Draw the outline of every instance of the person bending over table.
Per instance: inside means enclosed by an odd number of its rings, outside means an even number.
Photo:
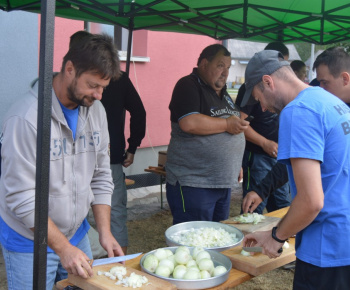
[[[350,161],[350,142],[349,125],[350,110],[343,101],[319,87],[311,87],[298,79],[289,65],[278,51],[262,51],[255,54],[248,64],[246,72],[246,80],[247,90],[244,98],[253,98],[261,103],[262,109],[280,113],[279,147],[278,160],[287,165],[288,174],[293,198],[288,212],[272,230],[256,232],[246,235],[243,241],[243,246],[262,246],[262,252],[271,258],[275,258],[281,255],[279,250],[287,239],[296,234],[295,248],[297,257],[296,262],[293,289],[346,289],[350,283],[350,252],[348,248],[350,237],[350,175],[348,174]],[[348,80],[343,83],[348,86]]]

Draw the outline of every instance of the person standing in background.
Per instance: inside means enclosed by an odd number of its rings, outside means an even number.
[[[279,117],[277,113],[267,111],[263,111],[259,103],[252,104],[242,101],[246,90],[244,83],[240,88],[236,100],[236,104],[241,107],[241,118],[244,119],[248,116],[253,116],[254,118],[245,132],[246,144],[242,165],[243,169],[243,199],[248,192],[252,191],[253,186],[260,183],[277,162],[278,142]],[[289,185],[290,184],[286,183],[265,199],[259,205],[254,211],[262,215],[265,208],[269,212],[291,205],[290,204],[291,199]],[[272,42],[267,45],[264,50],[275,50],[281,52],[286,61],[289,57],[289,50],[282,42]]]
[[[306,65],[303,61],[299,60],[295,60],[291,62],[290,65],[294,72],[297,76],[298,78],[304,82],[305,82],[305,80],[307,73]]]
[[[171,138],[167,153],[166,172],[166,190],[167,198],[173,217],[173,224],[189,221],[203,220],[208,221],[219,221],[227,219],[229,215],[231,195],[231,189],[241,177],[240,172],[245,141],[243,133],[248,126],[249,122],[240,119],[240,110],[233,102],[226,90],[226,82],[231,64],[230,52],[223,45],[215,44],[207,47],[202,51],[197,62],[198,68],[194,68],[191,74],[180,79],[175,86],[169,107],[171,114]]]
[[[111,166],[114,188],[112,199],[111,218],[111,231],[113,235],[117,240],[121,246],[125,255],[127,252],[128,241],[127,220],[127,192],[125,182],[125,175],[122,167],[126,168],[133,164],[135,152],[145,135],[146,125],[146,112],[140,97],[129,78],[125,72],[121,72],[120,78],[115,81],[111,81],[103,93],[101,101],[105,108],[107,116],[110,139],[110,150]],[[128,144],[127,150],[125,151],[126,145],[124,132],[125,116],[125,110],[130,113],[130,136],[127,140]]]

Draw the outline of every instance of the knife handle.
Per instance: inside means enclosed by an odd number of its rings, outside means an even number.
[[[283,252],[283,248],[281,247],[278,251],[278,253],[282,253]]]

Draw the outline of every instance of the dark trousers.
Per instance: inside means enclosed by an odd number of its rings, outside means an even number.
[[[178,181],[175,186],[168,183],[166,185],[167,200],[173,216],[173,224],[191,221],[215,221],[217,222],[228,219],[230,210],[231,189],[223,188],[199,188],[184,186],[180,186]]]
[[[242,163],[243,171],[243,198],[252,190],[251,185],[254,183],[258,185],[277,162],[277,160],[264,154],[259,154],[255,153],[245,150]],[[262,214],[265,207],[269,213],[270,212],[289,206],[291,202],[291,197],[289,187],[289,182],[277,189],[273,194],[261,202],[254,212]]]
[[[322,268],[302,261],[297,258],[296,263],[295,272],[293,286],[293,290],[346,290],[350,289],[350,266],[334,267],[326,267]]]

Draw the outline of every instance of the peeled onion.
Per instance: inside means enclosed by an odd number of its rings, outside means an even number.
[[[214,271],[213,272],[213,276],[218,276],[227,272],[227,269],[223,266],[220,265],[220,266],[215,267]]]
[[[143,265],[145,269],[153,273],[154,273],[156,269],[158,266],[159,262],[155,255],[151,254],[145,258]]]
[[[195,280],[200,279],[200,272],[193,269],[188,269],[183,277],[183,279],[188,280]]]
[[[181,251],[176,251],[175,255],[175,259],[176,263],[185,265],[186,264],[190,261],[192,257],[191,256],[188,252],[184,250],[179,250]]]
[[[210,273],[206,270],[202,270],[201,272],[200,270],[201,279],[206,279],[211,278],[211,277]]]
[[[205,249],[202,247],[194,247],[192,253],[193,259],[196,259],[197,254]]]
[[[177,265],[179,266],[176,266],[173,272],[173,277],[176,279],[183,279],[183,277],[185,274],[187,270],[186,266],[182,265]]]
[[[160,261],[168,257],[168,255],[166,251],[164,250],[166,249],[160,248],[158,249],[154,252],[154,256]]]
[[[176,252],[184,250],[185,251],[189,254],[190,254],[190,249],[188,247],[184,246],[180,246],[176,249],[175,253],[178,253]]]
[[[155,273],[160,276],[168,278],[170,276],[171,272],[169,268],[170,267],[164,266],[159,265],[156,270]]]
[[[159,266],[165,266],[169,268],[171,274],[173,271],[175,266],[173,262],[174,261],[172,261],[168,259],[164,259],[159,262]]]
[[[196,257],[197,264],[201,259],[206,258],[211,259],[211,257],[209,253],[210,252],[208,252],[204,250],[204,251],[199,252]]]
[[[201,270],[206,270],[210,272],[214,268],[214,264],[212,260],[209,258],[204,258],[200,260],[199,260],[198,264],[198,268]]]

